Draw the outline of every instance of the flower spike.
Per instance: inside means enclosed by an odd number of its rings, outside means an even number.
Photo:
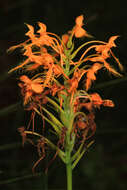
[[[22,43],[9,48],[9,51],[13,51],[17,48],[21,48],[23,57],[23,61],[8,72],[16,71],[20,69],[23,73],[19,75],[19,85],[23,99],[23,103],[25,110],[31,112],[29,122],[26,128],[24,127],[19,128],[23,142],[28,141],[37,148],[39,158],[35,163],[32,169],[34,173],[37,165],[46,157],[48,146],[55,151],[55,155],[48,165],[49,166],[58,155],[66,166],[68,179],[67,186],[68,190],[72,190],[72,185],[71,176],[72,171],[90,146],[92,145],[94,141],[90,141],[91,137],[95,134],[96,129],[95,116],[96,109],[101,109],[102,106],[113,107],[115,106],[112,100],[104,99],[96,92],[89,93],[90,90],[93,84],[97,79],[97,74],[105,69],[112,74],[116,76],[123,76],[114,68],[113,63],[116,62],[121,71],[123,70],[123,66],[113,52],[113,48],[116,47],[115,40],[120,36],[116,35],[109,38],[108,42],[106,42],[95,40],[85,42],[76,49],[74,38],[92,37],[84,28],[84,16],[80,15],[75,20],[75,24],[72,30],[60,37],[56,34],[47,31],[47,26],[43,23],[37,22],[38,27],[37,31],[32,25],[26,24],[28,30],[25,34],[29,39]],[[34,121],[39,118],[39,123]],[[33,136],[37,137],[33,140]],[[53,135],[49,135],[50,132]]]

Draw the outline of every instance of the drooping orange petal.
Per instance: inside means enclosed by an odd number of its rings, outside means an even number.
[[[93,70],[91,69],[89,69],[86,75],[87,79],[86,80],[85,87],[86,85],[86,89],[87,91],[90,87],[92,83],[92,81],[96,80],[96,77]]]
[[[86,85],[85,83],[86,87],[86,91],[87,90],[90,88],[92,81],[95,81],[96,80],[96,76],[95,75],[99,69],[100,70],[103,66],[103,65],[99,63],[95,63],[90,67],[92,68],[89,68],[86,75],[87,79],[86,80]]]
[[[24,100],[24,105],[26,105],[30,99],[33,93],[31,92],[33,91],[28,91],[25,93]]]
[[[114,107],[115,105],[112,100],[103,100],[103,105],[106,106],[110,107]]]
[[[104,63],[104,67],[110,72],[114,75],[117,76],[121,77],[122,75],[116,71],[113,67],[109,65],[109,62],[108,64],[105,60]]]
[[[88,79],[87,77],[85,85],[87,91],[90,87],[92,82],[92,81],[89,77]]]
[[[93,70],[92,69],[88,69],[90,70],[87,72],[87,78],[91,79],[92,80],[96,80],[96,77]]]
[[[90,61],[95,62],[104,62],[104,58],[103,57],[99,55],[100,56],[97,56],[89,58]]]
[[[35,70],[41,65],[37,63],[36,63],[28,66],[27,66],[26,70],[29,71]]]
[[[7,52],[11,52],[15,50],[16,48],[20,48],[24,46],[25,44],[26,43],[22,43],[14,46],[11,46],[7,51]]]
[[[119,67],[122,72],[124,69],[123,65],[121,64],[119,60],[114,54],[111,50],[110,52],[111,54],[115,60],[118,64]]]

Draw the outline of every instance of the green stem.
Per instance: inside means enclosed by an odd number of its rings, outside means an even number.
[[[71,133],[67,132],[66,137],[66,144],[65,151],[65,155],[66,159],[65,157],[66,163],[66,170],[67,184],[67,190],[72,190],[72,161],[71,157],[72,147],[71,143],[70,134]]]
[[[66,164],[66,168],[67,182],[67,190],[72,190],[72,171],[71,158],[70,153],[69,151],[67,157],[68,155],[68,162]]]

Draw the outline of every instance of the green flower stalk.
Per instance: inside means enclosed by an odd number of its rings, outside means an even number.
[[[24,35],[28,36],[28,40],[22,43],[12,47],[8,51],[14,50],[17,48],[21,48],[22,55],[25,57],[24,61],[17,66],[11,69],[8,73],[20,70],[25,74],[19,76],[20,81],[18,84],[21,89],[21,93],[23,97],[23,104],[25,109],[31,112],[31,116],[30,121],[27,127],[20,127],[19,130],[23,139],[23,144],[27,141],[37,146],[37,149],[39,154],[39,158],[33,166],[33,172],[46,155],[46,147],[49,147],[54,150],[55,154],[54,159],[57,155],[66,166],[67,182],[67,190],[72,190],[72,172],[89,147],[94,143],[89,137],[93,136],[96,130],[95,115],[95,109],[105,106],[113,107],[114,103],[110,100],[103,100],[98,93],[88,93],[94,81],[96,80],[96,75],[99,71],[104,72],[105,69],[114,75],[119,76],[123,76],[118,72],[117,72],[113,66],[108,63],[110,56],[122,71],[124,69],[112,51],[112,47],[116,47],[115,42],[114,42],[119,36],[111,36],[108,42],[93,40],[84,43],[76,49],[75,48],[74,39],[84,37],[93,38],[83,27],[83,15],[76,17],[75,24],[72,30],[60,37],[53,33],[47,32],[46,24],[38,22],[39,29],[35,32],[33,26],[27,24],[28,32]],[[43,128],[40,130],[41,126],[35,126],[34,121],[36,119],[36,115],[39,115],[43,123]],[[44,131],[47,130],[55,136],[55,141],[46,137]],[[36,136],[35,140],[33,140],[32,136]],[[41,134],[37,131],[42,131]]]

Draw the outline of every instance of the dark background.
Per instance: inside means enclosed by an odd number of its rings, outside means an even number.
[[[97,0],[89,1],[80,0],[76,1],[72,0],[55,0],[51,1],[35,0],[1,0],[0,3],[0,185],[0,189],[9,190],[29,190],[66,189],[66,173],[63,165],[57,157],[49,169],[48,176],[44,176],[44,169],[47,161],[42,162],[36,171],[40,172],[43,171],[43,173],[33,177],[31,169],[33,164],[37,159],[37,154],[35,149],[28,144],[23,148],[21,145],[21,138],[17,130],[17,128],[23,125],[28,121],[29,117],[24,111],[22,105],[18,102],[21,100],[19,88],[17,85],[17,77],[13,74],[9,75],[7,74],[8,70],[17,64],[21,59],[18,51],[11,54],[7,54],[6,51],[9,47],[21,42],[24,40],[24,34],[27,30],[25,23],[31,24],[35,26],[38,21],[44,22],[47,25],[48,31],[54,32],[61,35],[71,29],[74,25],[75,18],[83,13],[84,19],[85,27],[89,33],[93,35],[95,39],[107,41],[110,36],[114,35],[118,35],[121,37],[116,42],[118,47],[115,52],[120,61],[124,66],[123,79],[116,79],[112,76],[106,75],[107,79],[102,75],[98,82],[95,86],[95,90],[105,99],[112,99],[115,104],[115,108],[103,108],[97,111],[96,115],[97,131],[94,138],[95,142],[87,154],[82,159],[74,171],[73,176],[74,190],[82,190],[86,189],[93,190],[114,190],[123,190],[127,189],[127,127],[126,121],[127,115],[126,107],[127,87],[127,76],[126,71],[127,67],[126,63],[127,57],[126,49],[127,39],[127,26],[126,22],[127,18],[127,7],[122,0]]]

